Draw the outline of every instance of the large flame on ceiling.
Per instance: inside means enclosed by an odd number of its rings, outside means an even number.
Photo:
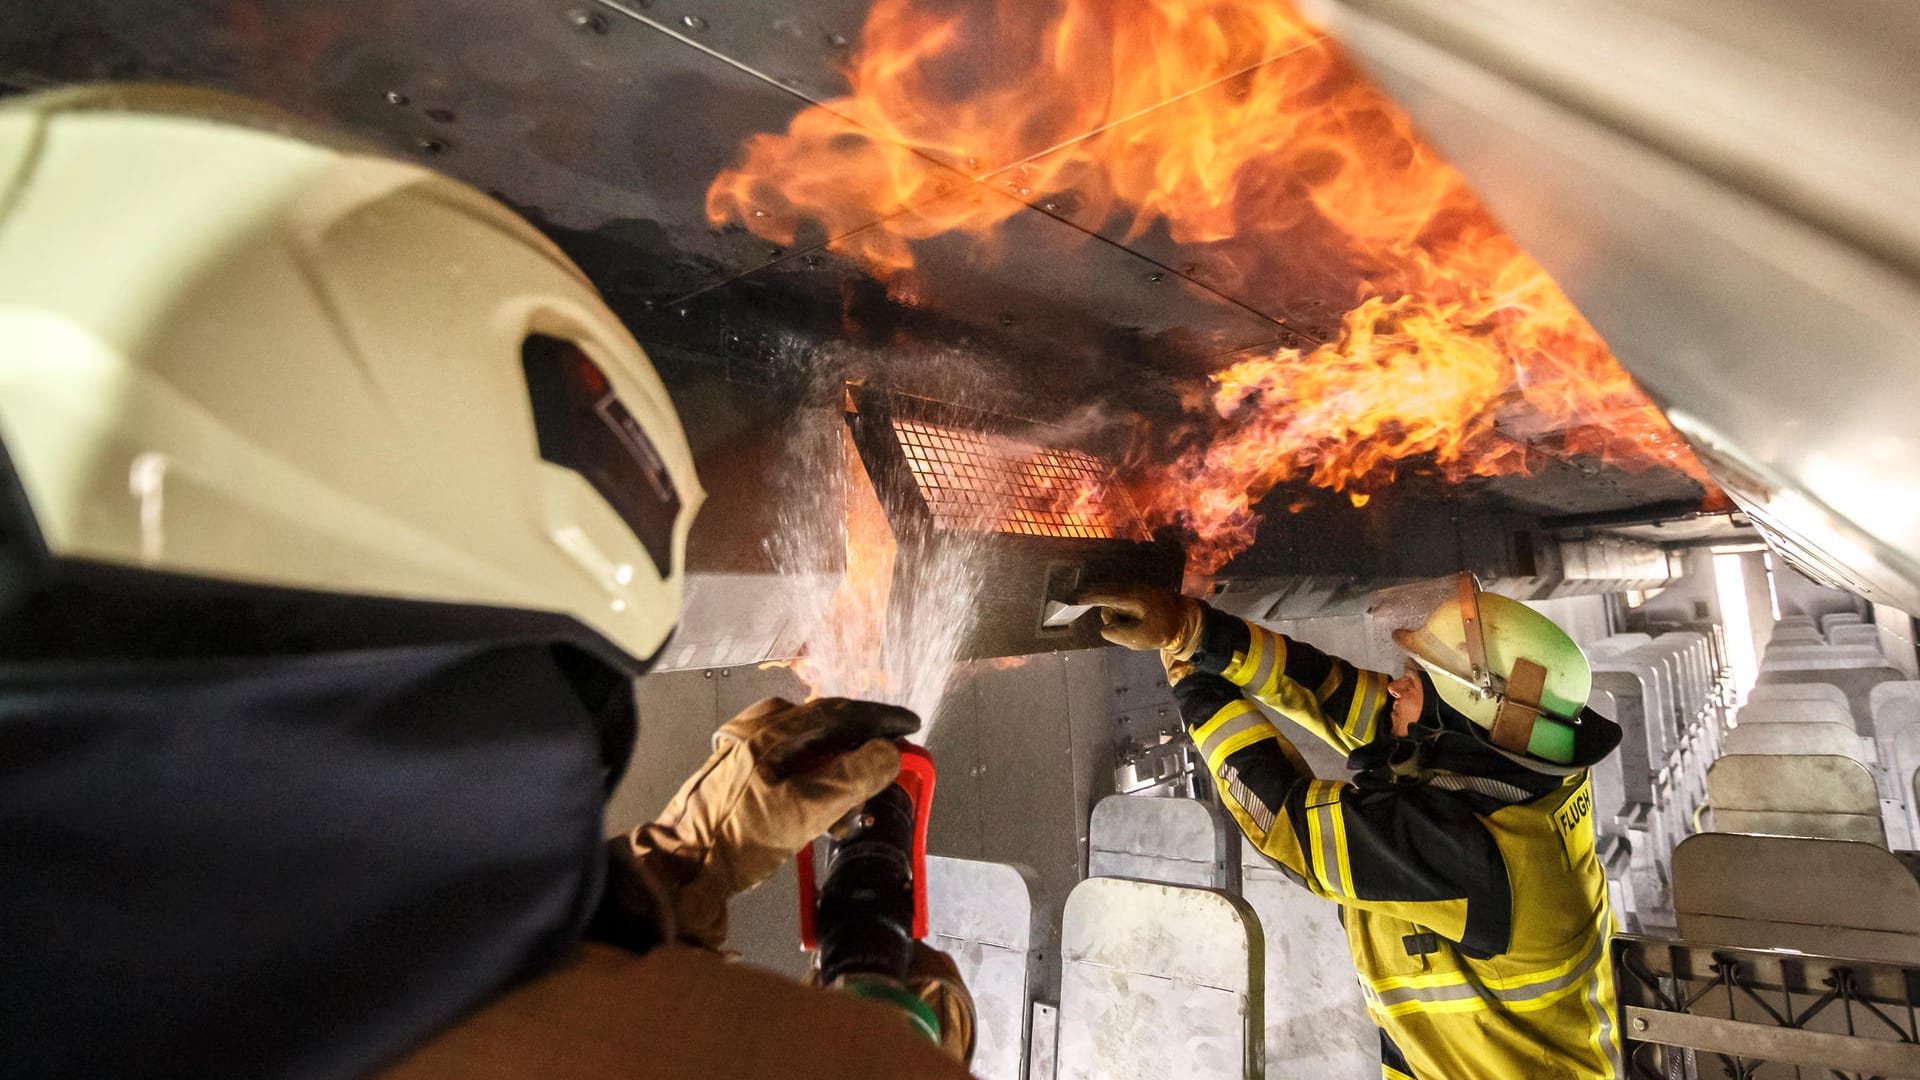
[[[1181,272],[1285,324],[1298,321],[1302,293],[1325,292],[1345,318],[1321,346],[1271,347],[1229,358],[1193,404],[1202,435],[1171,461],[1147,466],[1137,493],[1150,523],[1180,523],[1193,537],[1191,570],[1209,574],[1253,541],[1259,501],[1280,483],[1303,479],[1362,504],[1408,469],[1452,479],[1531,472],[1543,459],[1588,456],[1625,469],[1673,467],[1705,483],[1704,470],[1556,285],[1495,223],[1458,174],[1421,140],[1403,113],[1358,74],[1318,30],[1273,0],[875,0],[847,70],[850,93],[798,113],[785,133],[755,136],[709,190],[707,211],[714,224],[738,223],[784,246],[812,227],[902,291],[911,294],[915,241],[958,230],[990,241],[1001,222],[1034,206],[1135,240],[1160,227],[1184,252]]]

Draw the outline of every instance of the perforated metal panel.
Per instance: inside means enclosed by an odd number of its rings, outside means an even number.
[[[1052,425],[904,393],[848,384],[846,402],[848,429],[902,552],[895,571],[895,582],[914,589],[913,568],[937,552],[963,545],[992,568],[974,598],[975,625],[965,654],[978,658],[1102,645],[1094,619],[1066,626],[1045,626],[1048,601],[1067,602],[1092,586],[1131,582],[1178,588],[1185,558],[1178,546],[1152,535],[1110,466],[1089,449],[1070,445],[1070,433]]]
[[[1131,502],[1115,483],[1112,468],[1078,450],[1048,448],[1013,437],[895,417],[891,423],[914,480],[938,527],[988,530],[1029,535],[1091,539],[1145,540],[1149,536]]]

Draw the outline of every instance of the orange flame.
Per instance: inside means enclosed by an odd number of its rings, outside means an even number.
[[[890,691],[887,669],[877,659],[885,652],[890,597],[898,546],[877,494],[848,432],[840,431],[844,485],[844,571],[828,601],[818,629],[825,637],[809,645],[827,652],[835,659],[858,658],[856,662],[837,665],[838,681],[833,688],[836,694],[864,699],[888,700]],[[821,656],[803,655],[789,662],[774,662],[788,667],[809,687],[809,701],[819,697],[828,678]],[[853,685],[838,685],[851,676]]]
[[[1249,356],[1214,374],[1211,397],[1197,412],[1208,438],[1177,461],[1151,470],[1139,494],[1149,523],[1179,522],[1195,537],[1193,570],[1208,574],[1252,541],[1259,501],[1278,484],[1300,478],[1362,504],[1407,468],[1454,478],[1529,472],[1538,456],[1591,455],[1623,468],[1673,467],[1705,483],[1704,470],[1551,279],[1502,232],[1456,172],[1420,139],[1406,116],[1355,72],[1319,32],[1275,0],[875,0],[847,74],[850,93],[799,113],[785,134],[756,136],[708,192],[713,223],[737,222],[783,245],[821,227],[835,250],[860,258],[901,295],[915,295],[913,242],[957,230],[990,240],[999,224],[1033,206],[1135,239],[1160,226],[1183,247],[1184,274],[1286,322],[1313,299],[1346,311],[1338,335],[1325,345]]]

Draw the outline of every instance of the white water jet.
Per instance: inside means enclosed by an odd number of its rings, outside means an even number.
[[[840,424],[838,410],[829,414],[833,431],[810,430],[796,441],[787,464],[791,493],[768,547],[777,571],[806,583],[799,602],[804,656],[793,665],[815,694],[875,700],[910,708],[923,719],[920,742],[928,740],[976,618],[976,600],[984,579],[985,532],[963,530],[893,529]],[[839,565],[840,573],[822,572]]]

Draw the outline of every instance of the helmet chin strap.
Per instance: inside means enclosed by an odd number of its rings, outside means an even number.
[[[1489,736],[1493,744],[1512,753],[1527,754],[1535,724],[1540,714],[1540,706],[1547,672],[1544,666],[1522,657],[1513,663]]]

